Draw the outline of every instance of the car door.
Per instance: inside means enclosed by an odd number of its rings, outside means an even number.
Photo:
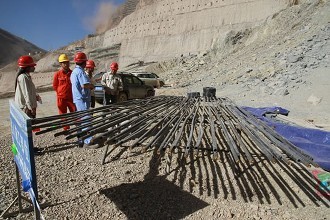
[[[151,81],[147,78],[146,74],[143,74],[141,73],[136,76],[147,85],[153,86],[152,83],[153,82],[149,82]]]
[[[152,87],[158,88],[159,84],[158,80],[154,75],[147,73],[149,74],[145,74],[146,79],[149,81],[149,85],[154,86]]]
[[[146,97],[147,92],[144,84],[140,79],[132,75],[127,75],[123,77],[124,83],[129,93],[129,99],[142,98]]]

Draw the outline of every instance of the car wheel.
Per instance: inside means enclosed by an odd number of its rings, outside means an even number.
[[[122,94],[121,92],[118,96],[118,102],[120,103],[126,101],[128,100],[126,99],[128,99],[126,94],[122,92]]]
[[[147,90],[147,97],[150,97],[155,95],[153,91],[149,90],[148,92]]]

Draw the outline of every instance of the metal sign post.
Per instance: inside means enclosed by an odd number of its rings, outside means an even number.
[[[8,210],[12,207],[14,203],[18,200],[19,206],[19,212],[22,212],[21,201],[22,199],[29,200],[19,194],[21,193],[19,181],[18,171],[20,175],[22,180],[22,187],[25,192],[28,192],[31,200],[30,202],[33,204],[35,213],[35,218],[40,220],[40,210],[39,206],[37,202],[38,197],[37,182],[35,166],[33,144],[31,124],[31,120],[17,105],[14,101],[10,100],[10,110],[11,128],[13,145],[12,146],[12,151],[14,155],[14,159],[16,166],[17,185],[18,189],[17,188],[18,195],[8,208],[4,212],[1,216],[4,216]]]

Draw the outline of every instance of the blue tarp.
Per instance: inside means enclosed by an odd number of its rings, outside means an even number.
[[[270,117],[266,117],[267,114],[277,114],[288,115],[289,111],[280,107],[266,107],[262,108],[242,107],[244,109],[253,114],[254,116],[263,121],[269,126],[271,127],[279,134],[296,146],[301,149],[313,158],[315,163],[325,170],[330,171],[330,132],[317,129],[305,128],[300,126],[287,124],[278,120],[273,119]]]

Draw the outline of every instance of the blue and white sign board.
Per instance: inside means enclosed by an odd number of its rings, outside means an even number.
[[[19,170],[20,176],[21,174],[23,184],[22,184],[24,191],[28,191],[32,187],[34,194],[30,194],[30,197],[34,205],[37,198],[37,183],[35,166],[33,146],[32,131],[31,120],[17,105],[13,100],[10,100],[10,117],[11,121],[12,141],[16,148],[16,152],[14,154],[14,160]]]

